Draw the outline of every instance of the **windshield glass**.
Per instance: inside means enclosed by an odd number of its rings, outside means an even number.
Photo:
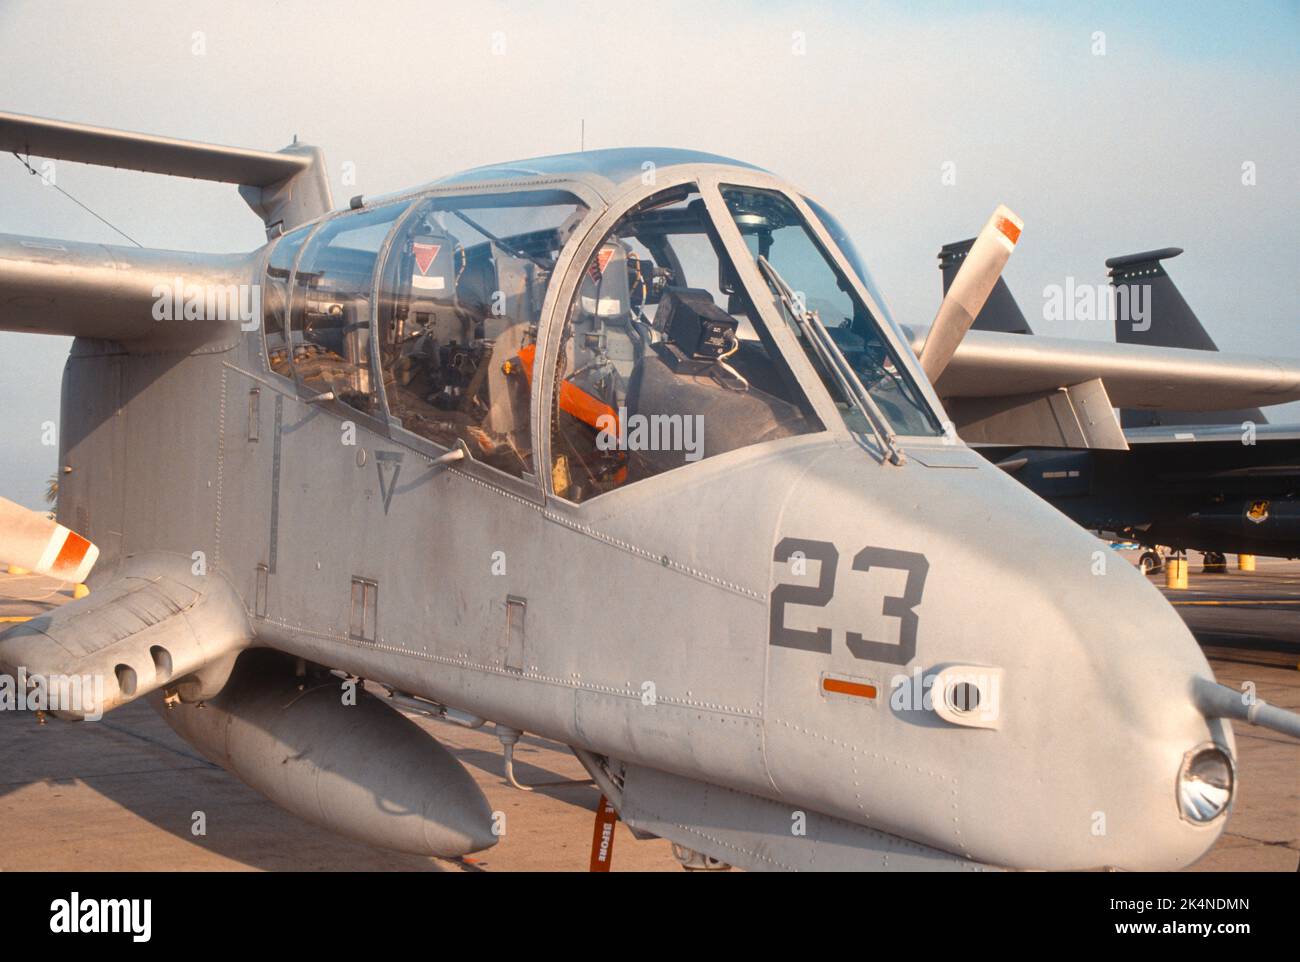
[[[764,258],[789,285],[799,308],[817,316],[897,435],[937,436],[943,431],[910,375],[882,335],[880,324],[817,242],[794,204],[779,193],[751,188],[722,186],[721,193],[752,255]],[[791,329],[818,370],[850,430],[864,434],[870,429],[865,419],[820,361],[797,318],[783,305],[782,310]]]
[[[827,209],[811,198],[804,196],[804,200],[821,221],[822,225],[843,254],[850,265],[854,270],[883,315],[883,319],[897,330],[897,324],[879,286],[869,271],[847,232],[840,223]]]
[[[682,184],[645,199],[614,224],[588,258],[569,309],[559,348],[552,401],[551,481],[556,495],[577,503],[690,466],[695,462],[758,444],[824,430],[742,284],[695,184]],[[531,356],[520,357],[526,373],[531,371]]]

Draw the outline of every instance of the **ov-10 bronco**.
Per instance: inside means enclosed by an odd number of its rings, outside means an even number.
[[[0,668],[32,679],[102,679],[97,703],[50,705],[59,717],[87,717],[148,695],[181,736],[286,809],[326,827],[395,850],[453,857],[494,844],[492,812],[463,767],[393,705],[476,726],[491,721],[508,752],[524,730],[568,744],[630,827],[737,866],[786,869],[1173,868],[1193,863],[1222,832],[1236,788],[1231,717],[1296,731],[1296,718],[1218,686],[1187,628],[1144,578],[1047,504],[963,444],[930,385],[943,372],[956,395],[997,396],[984,334],[972,356],[962,338],[1019,237],[1020,220],[1000,207],[972,249],[915,357],[839,225],[823,207],[773,174],[721,157],[669,148],[596,151],[485,167],[334,211],[319,150],[249,151],[0,114],[0,146],[20,153],[232,182],[268,225],[264,248],[226,257],[0,236],[0,329],[75,335],[63,382],[58,524],[9,509],[0,559],[80,578],[92,544],[100,553],[87,596],[0,636]],[[1053,370],[1029,339],[1005,335],[1005,390],[1051,382],[1064,389],[1170,355],[1132,347]],[[1197,371],[1228,407],[1300,395],[1298,371],[1204,356]]]

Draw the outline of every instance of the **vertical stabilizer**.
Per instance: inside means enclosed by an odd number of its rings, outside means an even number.
[[[1119,309],[1115,311],[1115,335],[1117,343],[1211,351],[1218,351],[1217,346],[1166,271],[1162,262],[1183,253],[1181,248],[1170,247],[1109,258],[1105,263]],[[1232,411],[1188,412],[1125,410],[1120,413],[1124,428],[1159,425],[1267,423],[1264,414],[1257,408]]]

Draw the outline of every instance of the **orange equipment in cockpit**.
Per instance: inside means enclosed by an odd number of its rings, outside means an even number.
[[[603,430],[617,436],[619,430],[618,415],[615,409],[567,380],[560,385],[559,402],[560,409],[597,430]],[[509,375],[515,372],[514,364],[518,363],[531,387],[536,348],[536,344],[530,344],[521,348],[517,357],[503,364],[503,373]],[[602,423],[601,418],[611,419]]]

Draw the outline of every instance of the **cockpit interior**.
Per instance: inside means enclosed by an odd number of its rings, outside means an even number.
[[[624,216],[606,236],[586,266],[566,320],[557,370],[557,401],[554,405],[552,482],[556,491],[576,502],[715,453],[822,428],[733,269],[699,194],[688,185],[656,195]]]

